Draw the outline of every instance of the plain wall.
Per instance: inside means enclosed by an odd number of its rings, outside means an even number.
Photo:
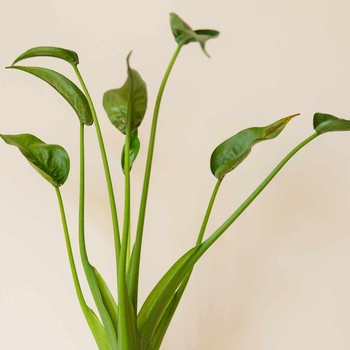
[[[123,176],[120,169],[120,154],[124,139],[108,120],[102,107],[102,96],[105,90],[122,86],[126,77],[126,56],[132,50],[131,64],[148,84],[149,108],[140,129],[141,152],[132,170],[132,230],[135,230],[153,108],[160,82],[176,46],[169,27],[169,12],[176,12],[195,29],[212,28],[221,31],[220,37],[207,43],[209,60],[195,43],[184,47],[169,79],[161,108],[145,229],[140,282],[140,301],[144,300],[154,285],[177,258],[193,246],[212,190],[216,182],[209,168],[210,153],[221,142],[246,127],[266,125],[289,114],[300,113],[277,139],[256,146],[247,160],[223,181],[208,227],[207,234],[214,232],[292,148],[313,133],[312,118],[315,112],[331,113],[341,118],[349,118],[350,44],[350,2],[345,0],[300,1],[247,0],[189,1],[182,0],[130,1],[33,0],[0,3],[1,44],[0,67],[8,66],[20,54],[31,47],[45,45],[69,48],[79,53],[81,70],[95,102],[107,148],[120,218],[123,212]],[[293,158],[270,185],[199,262],[164,342],[163,349],[239,350],[350,349],[350,253],[349,219],[350,205],[350,133],[334,133],[319,137]],[[0,349],[92,350],[97,348],[78,305],[69,269],[56,197],[53,188],[34,172],[17,150],[0,142]],[[0,69],[1,106],[0,134],[32,133],[47,142],[62,144],[70,154],[72,166],[69,179],[62,189],[73,246],[85,294],[89,295],[79,259],[77,230],[79,131],[78,119],[68,104],[52,89],[34,77],[19,71]],[[86,129],[87,176],[86,235],[91,260],[115,291],[115,268],[108,198],[95,131],[93,127]],[[77,81],[70,66],[56,59],[36,58],[22,64],[51,67]]]

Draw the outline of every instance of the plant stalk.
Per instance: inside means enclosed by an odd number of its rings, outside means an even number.
[[[116,259],[116,263],[119,259],[120,243],[120,234],[118,221],[116,204],[115,199],[113,187],[110,173],[108,161],[106,153],[103,139],[97,116],[91,97],[83,79],[77,66],[73,65],[74,70],[79,80],[85,94],[90,107],[94,122],[95,127],[100,149],[103,164],[105,175],[108,192],[109,197],[113,228]]]
[[[139,274],[142,242],[145,218],[146,208],[149,188],[152,164],[157,126],[160,107],[164,90],[170,74],[176,60],[182,48],[183,44],[179,43],[168,66],[160,86],[155,105],[152,122],[149,143],[146,165],[143,186],[140,205],[136,236],[135,242],[132,253],[129,270],[130,272],[128,280],[128,284],[131,300],[134,306],[134,309],[137,310],[138,296],[138,290]]]
[[[103,324],[112,349],[117,349],[117,335],[112,321],[104,305],[100,289],[92,266],[89,261],[87,253],[85,238],[85,226],[84,222],[85,216],[85,162],[84,129],[84,124],[80,123],[80,176],[79,211],[79,244],[82,263],[88,284]]]

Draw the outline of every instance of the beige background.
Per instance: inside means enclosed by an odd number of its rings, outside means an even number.
[[[256,147],[247,161],[224,181],[208,229],[212,232],[228,217],[290,149],[312,133],[312,116],[317,110],[349,119],[350,41],[350,2],[345,0],[275,1],[271,0],[165,1],[103,1],[34,0],[30,1],[0,2],[1,44],[0,67],[8,66],[15,57],[30,47],[41,45],[61,46],[78,51],[81,61],[80,68],[93,96],[100,118],[110,159],[120,216],[122,216],[122,176],[118,160],[124,139],[109,123],[101,106],[101,96],[105,90],[122,85],[126,77],[125,56],[133,49],[131,62],[147,82],[149,91],[149,108],[140,132],[142,152],[132,172],[133,190],[133,228],[138,205],[152,110],[160,81],[175,47],[168,23],[168,12],[175,11],[195,28],[213,28],[221,31],[220,38],[207,44],[212,59],[207,59],[195,43],[184,48],[171,76],[162,104],[151,185],[141,276],[141,300],[175,260],[193,245],[215,180],[208,167],[211,151],[222,141],[245,127],[268,124],[284,116],[299,112],[303,115],[292,122],[279,138]],[[350,174],[349,133],[327,134],[316,140],[293,159],[274,181],[199,263],[163,345],[164,350],[186,349],[255,350],[329,349],[346,350],[350,348],[350,253],[349,221],[350,203]],[[77,302],[70,275],[54,190],[35,173],[15,149],[0,143],[1,170],[0,175],[0,347],[7,350],[70,349],[96,349]],[[78,124],[75,115],[65,102],[42,82],[21,72],[1,70],[0,75],[1,116],[0,133],[33,133],[47,142],[62,144],[70,154],[72,163],[70,178],[62,189],[74,248],[77,249]],[[87,237],[91,258],[114,289],[114,268],[110,216],[103,175],[94,129],[87,130],[88,147],[87,170]],[[69,65],[57,60],[37,59],[27,64],[50,66],[74,78]]]

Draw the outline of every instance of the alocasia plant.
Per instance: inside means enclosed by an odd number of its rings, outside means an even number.
[[[68,177],[70,166],[70,161],[67,152],[60,146],[45,143],[35,136],[30,134],[12,135],[0,135],[6,143],[17,147],[29,162],[55,189],[59,204],[70,266],[77,295],[83,313],[100,350],[156,350],[160,349],[164,336],[185,290],[195,264],[213,244],[235,221],[269,183],[286,163],[302,148],[321,134],[329,132],[350,130],[350,121],[338,118],[330,114],[318,113],[314,114],[314,126],[315,132],[292,150],[227,220],[204,241],[203,238],[213,205],[220,186],[226,175],[237,167],[250,153],[254,145],[262,141],[276,138],[296,114],[285,117],[263,127],[251,127],[237,133],[216,147],[211,156],[210,163],[210,170],[217,180],[203,220],[196,244],[175,262],[155,286],[141,306],[138,302],[139,278],[140,261],[146,209],[159,111],[165,86],[174,64],[182,48],[189,43],[198,42],[203,52],[208,56],[205,46],[207,40],[218,37],[219,31],[208,29],[194,30],[173,12],[170,16],[171,27],[177,46],[160,86],[154,109],[137,226],[135,234],[135,242],[131,241],[130,214],[130,172],[140,150],[140,142],[138,132],[146,112],[148,102],[146,84],[138,72],[130,66],[131,54],[126,59],[127,79],[121,87],[109,90],[103,95],[103,106],[110,121],[125,137],[125,142],[121,152],[121,169],[124,174],[125,182],[124,186],[125,194],[123,224],[120,226],[108,160],[96,112],[87,88],[78,68],[79,60],[78,55],[73,51],[55,47],[35,47],[20,55],[9,68],[29,73],[39,78],[53,87],[70,104],[77,115],[80,125],[80,190],[79,213],[79,235],[80,255],[86,278],[99,316],[88,306],[82,291],[77,273],[62,199],[59,187],[64,184]],[[85,242],[85,224],[84,207],[85,203],[84,132],[85,126],[94,125],[96,130],[104,168],[109,197],[113,228],[117,290],[116,295],[111,291],[101,275],[89,260]],[[47,68],[22,66],[17,65],[20,61],[41,56],[54,57],[65,61],[71,65],[81,85],[81,89],[69,79],[57,72]]]

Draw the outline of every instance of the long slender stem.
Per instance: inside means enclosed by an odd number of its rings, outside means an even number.
[[[120,349],[129,348],[130,339],[128,337],[128,332],[126,328],[128,324],[127,320],[128,316],[128,299],[126,283],[126,273],[127,253],[130,218],[130,164],[129,160],[130,144],[130,128],[128,124],[125,141],[124,152],[124,164],[125,186],[124,216],[122,241],[120,253],[120,257],[118,263],[118,295],[119,307],[118,326],[118,330],[120,345]]]
[[[157,126],[160,107],[163,94],[166,84],[172,69],[183,45],[182,43],[179,43],[166,71],[160,86],[155,105],[150,135],[148,152],[145,171],[142,194],[141,198],[138,221],[135,241],[130,264],[130,270],[129,289],[132,302],[135,310],[137,310],[138,290],[139,271],[140,265],[141,252],[143,233],[147,201],[150,179],[153,157],[156,133]]]
[[[202,243],[203,238],[208,222],[214,203],[219,189],[223,179],[219,179],[216,183],[207,208],[202,224],[200,229],[196,243],[196,245],[198,245]]]
[[[85,229],[84,225],[85,211],[85,168],[84,126],[81,122],[80,127],[80,176],[79,211],[79,241],[80,253],[83,266],[87,281],[97,308],[101,317],[103,325],[105,326],[107,336],[111,345],[112,349],[117,349],[117,339],[116,330],[110,317],[104,305],[96,276],[88,258],[85,240]]]
[[[101,153],[106,180],[109,198],[113,226],[116,262],[119,258],[120,244],[120,234],[118,221],[116,204],[112,182],[106,153],[103,139],[97,116],[91,97],[83,79],[77,66],[73,64],[73,67],[80,82],[89,104],[92,114]]]
[[[71,271],[76,292],[79,302],[84,314],[89,311],[89,309],[85,301],[80,284],[77,272],[73,254],[70,240],[64,208],[62,199],[60,191],[58,187],[55,187],[57,197],[59,205],[64,234],[66,246],[70,267]]]

